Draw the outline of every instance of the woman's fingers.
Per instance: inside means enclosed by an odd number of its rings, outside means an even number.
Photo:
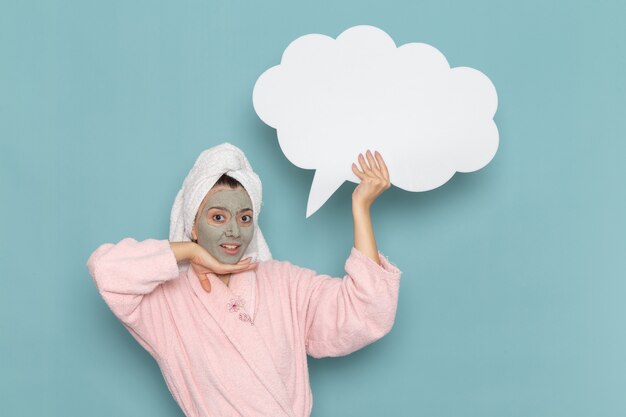
[[[383,159],[381,154],[377,151],[375,153],[376,159],[379,165],[381,170],[381,174],[385,183],[385,189],[389,189],[391,187],[391,183],[387,166]]]
[[[356,164],[352,164],[352,171],[361,179],[361,183],[355,189],[353,196],[353,201],[362,202],[370,204],[383,192],[390,187],[389,172],[381,154],[377,151],[373,152],[368,149],[365,153],[365,157],[360,152],[358,159],[362,172],[358,170]]]
[[[191,260],[191,265],[196,273],[204,290],[210,293],[211,289],[211,285],[207,274],[222,274],[237,273],[254,269],[258,266],[258,262],[253,261],[252,257],[249,257],[242,259],[236,264],[225,264],[220,262],[215,258],[206,250],[202,250],[198,255]]]
[[[367,175],[371,175],[371,170],[367,164],[362,154],[359,154],[358,159],[362,171]]]
[[[380,169],[373,155],[370,150],[367,150],[366,154],[369,165],[373,173],[377,176],[382,176]]]
[[[384,177],[388,182],[389,180],[389,174],[388,169],[383,159],[381,154],[377,151],[376,150],[375,155],[376,159],[380,167],[381,172]]]
[[[355,175],[360,179],[363,180],[364,176],[364,173],[360,171],[356,165],[356,164],[353,163],[352,166],[352,170]]]
[[[249,263],[238,265],[239,264],[233,265],[235,270],[236,271],[242,271],[256,268],[258,266],[258,262],[252,262],[254,263]]]
[[[366,154],[367,161],[361,153],[358,157],[359,163],[365,176],[373,177],[385,180],[389,179],[388,178],[388,170],[386,175],[383,170],[383,166],[378,162],[383,159],[378,152],[376,158],[370,150],[367,150],[365,156]],[[362,177],[359,178],[363,179]],[[386,164],[385,167],[386,170]]]
[[[250,263],[252,259],[253,258],[247,258],[240,260],[236,265],[246,265]]]
[[[222,274],[225,273],[234,273],[241,272],[245,270],[256,268],[259,264],[255,262],[256,263],[234,264],[221,264],[219,268],[215,269],[219,269],[218,273]],[[253,267],[251,268],[248,267]]]
[[[250,264],[251,258],[246,258],[248,259],[243,260],[236,264],[220,264],[210,270],[206,269],[200,272],[195,273],[198,277],[202,287],[206,292],[211,292],[211,285],[207,273],[223,274],[234,273],[238,273],[247,271],[255,269],[259,264],[256,262]]]

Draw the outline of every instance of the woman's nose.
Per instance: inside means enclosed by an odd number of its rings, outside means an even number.
[[[227,225],[225,232],[227,236],[232,237],[238,238],[240,234],[239,226],[238,225],[236,219],[232,219]]]

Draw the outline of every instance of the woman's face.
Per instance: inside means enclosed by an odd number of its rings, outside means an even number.
[[[222,263],[233,264],[239,262],[252,239],[254,230],[252,203],[248,194],[242,186],[235,189],[222,185],[211,188],[200,207],[192,233],[194,239],[214,257]]]

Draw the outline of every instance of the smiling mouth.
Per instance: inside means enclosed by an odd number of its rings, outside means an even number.
[[[240,245],[232,244],[221,244],[220,247],[222,247],[227,254],[233,255],[237,253],[239,251]]]

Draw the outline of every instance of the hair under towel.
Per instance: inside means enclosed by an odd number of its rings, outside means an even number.
[[[270,251],[259,227],[258,218],[262,203],[262,185],[258,176],[252,169],[244,153],[237,147],[229,143],[224,143],[203,151],[197,159],[183,183],[182,187],[178,192],[173,205],[170,218],[170,231],[169,238],[170,242],[191,241],[191,234],[197,212],[205,196],[221,176],[225,174],[239,181],[248,193],[253,205],[254,232],[253,237],[242,258],[250,257],[257,261],[262,261],[272,259]],[[187,269],[188,264],[180,265],[181,270]]]

